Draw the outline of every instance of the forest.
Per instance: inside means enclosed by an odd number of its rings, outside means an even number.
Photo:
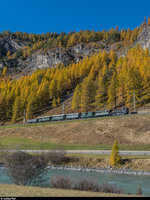
[[[62,96],[74,91],[72,102],[72,109],[76,112],[83,112],[92,110],[109,109],[124,105],[132,109],[133,92],[135,92],[136,100],[139,106],[150,101],[150,53],[147,49],[143,50],[141,46],[137,44],[133,49],[129,49],[127,55],[123,57],[117,57],[116,53],[112,49],[109,53],[103,50],[81,60],[77,63],[72,63],[67,66],[60,64],[55,68],[40,69],[29,75],[20,77],[19,79],[15,79],[10,76],[7,76],[7,67],[4,68],[0,77],[0,121],[10,120],[14,123],[22,119],[24,110],[26,110],[26,119],[31,119],[45,106],[49,105],[53,107],[57,106],[62,101]]]
[[[2,50],[0,50],[0,60],[6,59],[16,59],[21,57],[24,59],[31,55],[36,51],[38,50],[42,50],[46,53],[49,49],[56,48],[68,48],[74,46],[75,44],[82,43],[88,43],[100,41],[111,44],[115,42],[123,41],[123,46],[127,46],[131,44],[136,40],[138,35],[142,29],[143,25],[141,25],[141,26],[134,29],[135,30],[127,29],[129,30],[123,29],[119,32],[117,25],[115,29],[111,28],[110,30],[104,30],[95,32],[94,30],[92,31],[86,30],[82,30],[79,32],[75,32],[65,33],[63,32],[59,34],[55,33],[37,34],[29,34],[25,32],[18,32],[12,33],[9,31],[5,31],[1,33],[0,34],[0,38],[6,38],[13,39],[17,41],[19,41],[25,44],[25,46],[21,49],[14,53],[9,51],[7,53]]]

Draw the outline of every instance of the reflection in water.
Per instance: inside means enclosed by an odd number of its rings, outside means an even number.
[[[53,170],[49,169],[48,168],[47,173],[44,178],[45,178],[45,184],[50,184],[50,181],[52,177],[57,176],[61,176],[69,178],[75,183],[82,179],[86,179],[91,180],[99,184],[110,184],[114,186],[115,188],[120,189],[125,193],[136,194],[139,187],[141,187],[144,196],[150,196],[150,176],[146,176],[138,175],[140,176],[130,175],[124,175],[107,173],[87,172],[80,172],[65,170]],[[7,171],[6,169],[1,167],[0,170],[0,183],[12,183],[10,179],[7,175]]]

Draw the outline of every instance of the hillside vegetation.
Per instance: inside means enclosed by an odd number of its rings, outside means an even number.
[[[124,29],[120,30],[119,32],[117,25],[115,30],[113,28],[108,31],[104,30],[95,32],[94,30],[92,31],[86,30],[82,30],[79,32],[73,32],[67,33],[63,32],[59,34],[57,33],[51,33],[47,32],[46,34],[33,34],[31,33],[29,34],[25,32],[17,32],[13,33],[9,31],[3,31],[0,35],[0,40],[4,39],[3,43],[8,43],[2,47],[1,46],[0,59],[15,59],[19,57],[23,57],[25,59],[36,51],[40,49],[46,51],[53,48],[59,47],[59,48],[63,47],[64,48],[73,46],[78,43],[87,43],[101,41],[109,43],[123,41],[123,46],[126,46],[133,43],[136,40],[139,33],[142,29],[142,25],[140,28],[138,27],[133,30],[129,29],[128,30]],[[15,43],[16,43],[19,48],[12,48],[14,42]],[[22,48],[18,45],[22,42]]]
[[[2,67],[0,78],[0,121],[3,123],[10,121],[12,123],[22,120],[24,111],[26,111],[26,119],[30,119],[39,116],[45,110],[49,110],[56,107],[62,103],[69,94],[73,93],[72,101],[69,110],[73,112],[84,112],[105,109],[112,109],[117,107],[128,106],[132,112],[133,106],[133,93],[135,93],[136,102],[138,107],[150,102],[150,97],[149,93],[150,87],[150,53],[148,48],[143,49],[137,42],[137,39],[142,30],[142,40],[145,29],[149,32],[150,18],[147,25],[145,21],[139,28],[137,28],[132,31],[130,29],[118,31],[118,28],[100,32],[88,31],[73,32],[66,34],[65,33],[57,34],[49,33],[41,35],[23,33],[19,32],[13,33],[7,31],[0,34],[1,61],[10,60],[12,64],[17,57],[18,56],[23,56],[25,60],[31,54],[40,49],[44,48],[44,50],[58,47],[58,49],[62,47],[67,48],[76,44],[96,42],[100,40],[111,45],[111,51],[101,48],[99,52],[93,53],[77,62],[73,62],[66,64],[58,64],[56,67],[39,69],[25,76],[21,76],[16,79],[8,73],[9,69],[0,64]],[[125,47],[127,53],[119,57],[113,44],[117,45],[117,42]],[[7,52],[7,48],[10,44],[12,52]],[[57,50],[54,55],[57,57]],[[41,55],[38,51],[39,56]]]
[[[150,54],[148,50],[144,50],[139,46],[134,47],[136,48],[131,49],[125,57],[118,58],[113,50],[109,53],[105,52],[105,51],[97,53],[88,58],[84,58],[83,61],[76,64],[71,64],[67,67],[61,65],[55,68],[39,70],[30,75],[22,77],[17,80],[10,77],[6,77],[4,72],[0,79],[0,120],[3,121],[10,119],[14,123],[22,118],[24,109],[26,109],[26,118],[28,119],[33,118],[35,114],[38,114],[43,107],[48,105],[51,107],[56,107],[56,105],[60,103],[64,96],[70,93],[75,88],[72,104],[72,108],[74,112],[87,111],[95,109],[101,109],[105,106],[108,110],[118,106],[126,105],[132,109],[133,95],[135,91],[136,99],[139,103],[139,106],[150,101],[149,93],[150,87]]]

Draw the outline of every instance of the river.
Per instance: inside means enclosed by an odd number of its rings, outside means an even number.
[[[141,187],[144,196],[150,196],[150,176],[136,175],[126,175],[107,173],[90,172],[78,171],[65,170],[51,169],[47,169],[47,172],[45,178],[46,183],[50,183],[51,178],[55,176],[61,176],[69,178],[74,182],[77,182],[82,179],[86,179],[94,181],[101,185],[102,184],[110,184],[114,186],[115,188],[120,189],[126,194],[128,193],[132,194],[136,194],[138,187]],[[0,183],[5,184],[10,184],[12,183],[10,179],[7,175],[7,171],[4,167],[0,167]]]

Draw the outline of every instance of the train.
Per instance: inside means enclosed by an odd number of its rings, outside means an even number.
[[[92,112],[76,113],[62,114],[58,115],[46,116],[40,117],[36,119],[29,119],[28,118],[27,123],[40,123],[44,122],[59,121],[71,120],[84,119],[91,118],[104,117],[111,116],[128,115],[129,113],[129,108],[123,107],[125,108],[123,108],[119,110],[118,109],[112,110],[96,111]],[[135,114],[137,114],[136,112]]]

